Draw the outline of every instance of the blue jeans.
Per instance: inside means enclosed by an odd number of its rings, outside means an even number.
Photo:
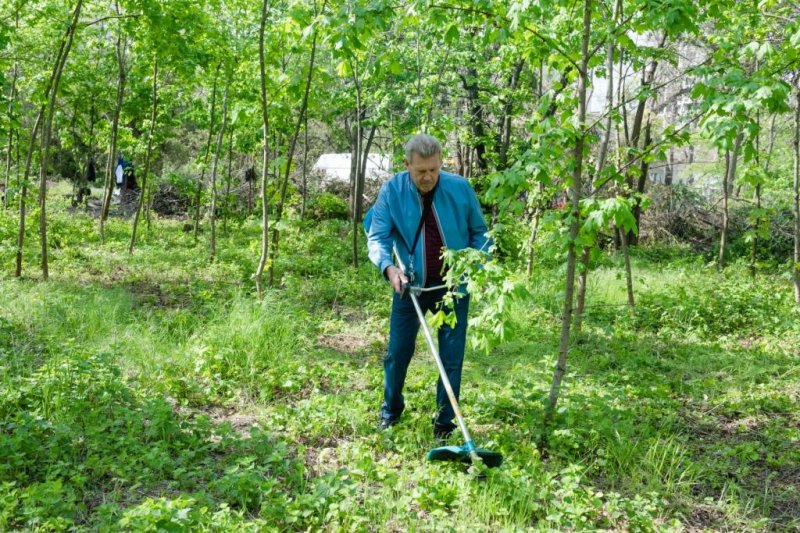
[[[405,407],[404,398],[402,392],[409,364],[415,350],[415,345],[420,323],[412,302],[410,298],[402,299],[395,293],[393,299],[391,314],[388,352],[384,360],[384,399],[381,409],[381,418],[392,421],[400,417]],[[460,298],[455,301],[456,326],[452,328],[448,325],[441,326],[438,331],[438,341],[440,357],[457,399],[459,395],[466,336],[469,295]],[[455,415],[440,377],[438,381],[436,399],[437,411],[436,424],[452,428]],[[439,310],[446,288],[434,291],[423,292],[417,297],[423,313],[430,311],[434,313]],[[450,312],[450,308],[444,308],[445,312]]]

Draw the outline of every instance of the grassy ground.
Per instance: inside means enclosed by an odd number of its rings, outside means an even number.
[[[636,318],[628,316],[618,259],[603,256],[591,275],[584,335],[574,345],[547,456],[538,451],[543,404],[549,389],[557,346],[562,270],[543,259],[524,299],[514,303],[508,329],[516,334],[488,353],[468,351],[462,395],[465,413],[479,446],[503,452],[505,464],[482,480],[467,475],[461,465],[428,463],[436,368],[422,351],[411,364],[402,423],[383,433],[376,430],[390,298],[388,288],[369,265],[350,267],[347,225],[330,221],[316,228],[293,226],[283,240],[277,285],[258,303],[250,279],[258,254],[258,225],[248,221],[220,239],[218,261],[208,264],[205,234],[197,245],[179,221],[161,221],[148,230],[134,256],[127,255],[128,222],[111,220],[106,245],[99,246],[93,219],[61,210],[51,217],[51,282],[38,282],[33,232],[26,250],[26,279],[11,279],[14,219],[1,213],[0,356],[0,530],[320,530],[390,531],[563,530],[797,530],[800,526],[800,315],[791,303],[789,282],[778,274],[765,274],[754,283],[735,265],[720,276],[694,256],[675,250],[641,249],[634,262],[638,302]]]

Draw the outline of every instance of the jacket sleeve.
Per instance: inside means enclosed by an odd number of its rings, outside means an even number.
[[[367,239],[368,255],[371,262],[377,266],[382,274],[385,272],[386,268],[393,265],[392,253],[393,239],[392,237],[393,227],[389,206],[389,187],[387,182],[382,186],[375,204],[371,210],[372,212],[371,222],[367,232]]]
[[[468,191],[470,207],[469,208],[468,218],[469,246],[489,254],[489,249],[493,243],[491,239],[487,237],[487,226],[477,196],[472,187],[468,185]]]

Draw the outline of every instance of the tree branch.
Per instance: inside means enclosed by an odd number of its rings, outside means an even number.
[[[128,14],[124,15],[111,15],[97,19],[93,21],[85,22],[81,22],[79,25],[82,27],[88,27],[99,23],[108,20],[114,19],[133,18],[137,18],[141,16],[141,14]]]
[[[534,29],[524,25],[521,25],[522,28],[531,33],[545,43],[549,45],[554,49],[580,72],[581,72],[581,68],[555,41],[548,37],[541,34]],[[499,14],[479,9],[445,5],[439,4],[432,4],[430,8],[456,11],[460,11],[478,14],[486,16],[497,17],[502,17],[506,22],[510,22],[507,18]]]
[[[662,83],[651,88],[651,90],[656,91],[660,90],[662,88],[667,86],[690,73],[691,71],[708,63],[712,59],[709,57],[704,61],[681,72],[672,78]],[[639,99],[635,96],[630,98],[626,99],[619,103],[607,112],[599,116],[587,129],[588,132],[595,127],[605,118],[607,113],[618,109],[634,101]]]
[[[619,174],[623,174],[626,170],[639,160],[645,155],[651,153],[656,148],[664,144],[667,141],[663,139],[660,142],[649,144],[649,148],[643,150],[638,154],[630,158],[626,164],[619,168]],[[674,133],[678,133],[688,128],[691,124],[705,113],[705,111],[701,111],[693,116],[679,128],[674,131]],[[613,179],[613,176],[609,176],[596,187],[588,196],[594,196],[607,184]]]

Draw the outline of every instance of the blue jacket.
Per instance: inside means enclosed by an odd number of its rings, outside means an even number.
[[[364,225],[367,232],[369,257],[382,273],[393,264],[392,251],[394,246],[406,268],[411,264],[415,275],[414,285],[424,286],[426,282],[424,230],[421,234],[411,258],[408,249],[412,245],[422,214],[422,199],[407,170],[397,174],[383,184],[375,204],[366,215]],[[487,251],[490,243],[486,236],[487,228],[476,194],[467,180],[455,174],[441,171],[433,199],[433,211],[439,226],[445,249],[460,250],[470,247]]]

